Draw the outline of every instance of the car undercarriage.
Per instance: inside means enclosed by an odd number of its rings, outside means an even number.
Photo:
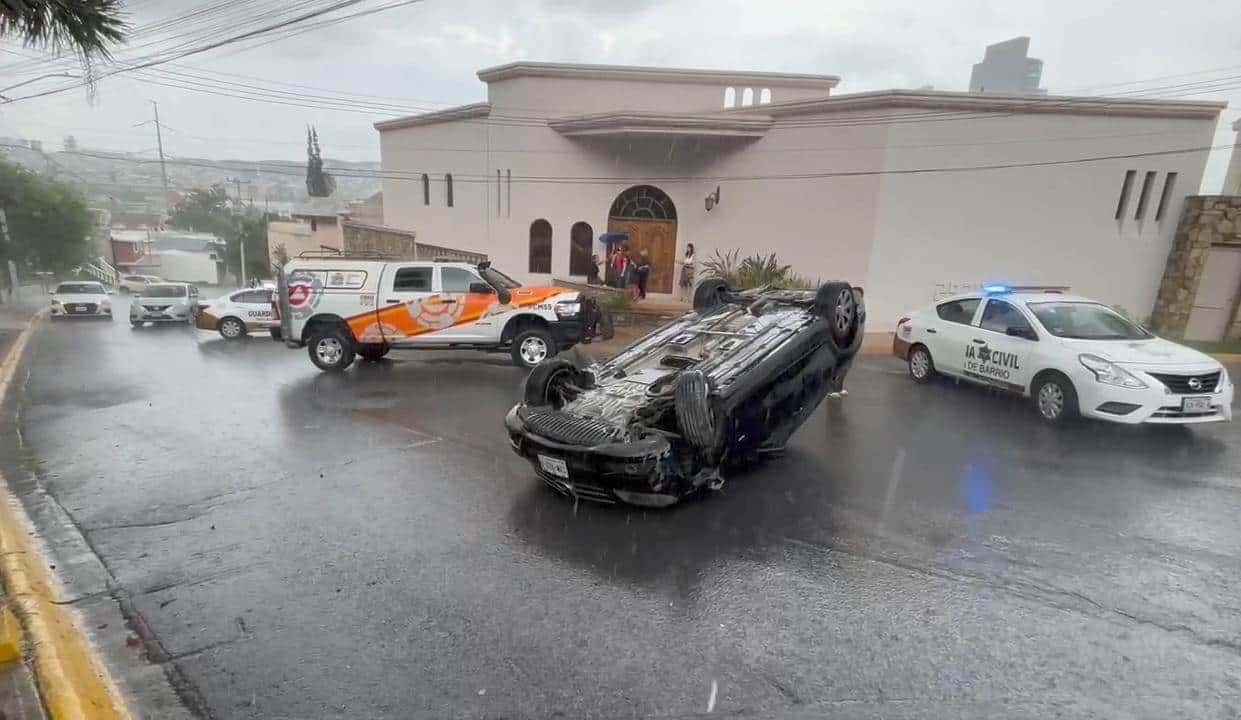
[[[827,283],[817,291],[759,289],[734,293],[718,281],[708,280],[698,287],[694,311],[641,338],[607,362],[581,369],[560,358],[536,366],[526,380],[524,400],[510,411],[505,422],[514,451],[530,460],[537,471],[556,491],[584,499],[663,506],[699,491],[723,486],[725,472],[779,451],[831,390],[839,389],[862,340],[865,314],[860,290],[843,283]]]

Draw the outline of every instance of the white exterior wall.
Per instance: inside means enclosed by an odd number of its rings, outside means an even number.
[[[577,78],[515,77],[488,83],[488,100],[492,105],[495,113],[514,116],[589,114],[617,110],[648,112],[714,112],[724,108],[726,87],[734,87],[736,105],[741,106],[745,88],[752,88],[753,104],[759,105],[762,88],[770,89],[771,103],[825,97],[830,93],[830,83],[822,83],[815,87],[808,87],[803,84],[783,84],[776,78],[755,78],[741,83],[725,78],[688,82],[659,82],[647,80],[617,80],[583,77]]]
[[[978,172],[884,176],[879,204],[879,217],[866,296],[872,331],[891,331],[902,313],[924,306],[952,289],[994,282],[1035,285],[1068,285],[1077,293],[1122,306],[1138,318],[1150,315],[1186,194],[1196,193],[1206,164],[1206,152]],[[887,169],[1042,162],[1085,157],[1123,155],[1210,146],[1216,122],[1207,120],[1059,115],[1020,115],[956,122],[896,124],[891,127]],[[1146,171],[1157,171],[1143,221],[1133,219]],[[1161,222],[1154,219],[1167,172],[1180,173]],[[1137,170],[1124,218],[1114,219],[1126,170]]]
[[[872,171],[1032,162],[1210,146],[1215,120],[1178,119],[1057,114],[963,113],[971,119],[931,122],[883,121],[914,110],[866,110],[790,116],[756,139],[568,138],[549,128],[495,124],[481,118],[385,130],[380,136],[384,173],[402,172],[408,179],[384,179],[384,224],[417,232],[418,241],[487,253],[498,268],[528,283],[548,283],[553,276],[568,277],[570,227],[579,220],[590,224],[595,238],[604,231],[613,198],[633,184],[654,184],[670,196],[678,208],[677,257],[694,241],[700,263],[718,249],[746,255],[775,252],[798,273],[813,279],[847,281],[865,286],[872,331],[890,331],[901,313],[928,304],[951,286],[975,286],[988,281],[1072,286],[1074,291],[1120,305],[1139,317],[1149,314],[1185,195],[1198,191],[1206,153],[989,171],[911,175],[864,174]],[[553,227],[552,274],[528,273],[529,226],[541,217]],[[1126,169],[1137,171],[1124,223],[1113,218]],[[1143,223],[1132,219],[1147,170],[1157,171]],[[1168,171],[1180,173],[1162,222],[1153,219]],[[503,180],[507,168],[518,177],[633,179],[567,182],[513,182],[511,190]],[[444,172],[454,174],[454,208],[445,207]],[[702,199],[719,184],[722,203],[707,213]],[[853,172],[856,176],[774,179],[769,176]],[[423,206],[420,172],[431,175],[431,205]],[[691,174],[695,180],[659,180]],[[502,180],[497,198],[496,169]]]

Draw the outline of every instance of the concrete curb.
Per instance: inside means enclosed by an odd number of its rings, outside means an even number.
[[[3,632],[0,636],[0,653],[20,630],[20,640],[30,653],[39,694],[51,720],[106,720],[130,717],[120,694],[72,610],[58,602],[58,585],[33,538],[34,534],[20,500],[12,494],[4,477],[0,475],[5,502],[0,502],[0,569],[7,605],[3,612]],[[0,405],[5,401],[28,342],[45,314],[41,312],[34,317],[13,344],[0,367]],[[10,616],[15,616],[18,623],[9,622]]]

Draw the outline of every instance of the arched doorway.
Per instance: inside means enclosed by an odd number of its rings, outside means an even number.
[[[609,213],[608,232],[626,232],[629,237],[628,246],[633,253],[646,252],[650,258],[652,269],[648,285],[648,292],[672,293],[676,256],[676,208],[669,196],[657,187],[646,185],[630,187],[615,198]]]
[[[538,219],[532,222],[529,231],[529,257],[528,272],[533,273],[550,273],[552,256],[552,226],[546,219]]]

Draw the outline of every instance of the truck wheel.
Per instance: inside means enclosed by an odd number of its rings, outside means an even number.
[[[386,343],[363,343],[358,346],[358,353],[365,361],[374,362],[378,361],[387,355],[390,349],[390,345]]]
[[[246,331],[244,323],[236,317],[225,317],[219,322],[218,329],[221,336],[228,340],[234,340],[242,338],[246,335]]]
[[[535,366],[525,380],[523,387],[523,402],[529,406],[552,406],[558,408],[566,401],[563,385],[573,379],[579,371],[570,361],[562,358],[554,358]]]
[[[720,448],[719,426],[710,397],[710,389],[704,374],[698,370],[684,370],[677,378],[674,393],[675,410],[678,428],[683,436],[692,446],[712,457]]]
[[[708,312],[725,303],[726,294],[730,292],[726,282],[717,278],[708,278],[699,283],[694,293],[693,304],[693,309],[700,314]]]
[[[533,368],[541,362],[553,356],[556,351],[553,337],[547,330],[540,328],[532,328],[519,333],[513,340],[511,353],[514,364],[527,369]]]
[[[814,302],[814,311],[830,324],[832,338],[838,349],[845,349],[851,346],[858,330],[859,323],[858,306],[852,287],[846,283],[838,282],[829,282],[819,287]]]
[[[317,329],[310,339],[308,345],[308,350],[311,361],[321,370],[329,372],[339,372],[347,368],[354,361],[355,351],[353,340],[340,328],[326,327],[321,329]]]

